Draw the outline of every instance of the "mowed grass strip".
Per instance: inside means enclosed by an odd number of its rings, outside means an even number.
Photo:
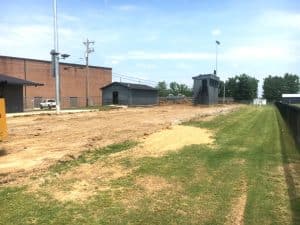
[[[195,126],[213,130],[215,134],[215,143],[214,147],[203,145],[192,145],[158,158],[147,157],[139,159],[129,158],[120,158],[119,164],[127,168],[132,168],[132,172],[126,176],[110,181],[111,188],[107,190],[98,190],[94,196],[83,202],[70,201],[62,202],[51,197],[51,193],[30,193],[26,191],[26,186],[15,188],[0,188],[0,224],[292,224],[296,224],[293,218],[296,208],[291,207],[282,162],[282,134],[279,126],[275,107],[246,107],[241,110],[227,115],[222,115],[211,121],[191,121],[183,124],[187,126]],[[135,146],[130,142],[112,146],[106,151],[91,152],[65,165],[59,164],[51,169],[55,172],[61,172],[68,171],[83,163],[96,163],[104,160],[108,162],[112,153],[118,152]]]

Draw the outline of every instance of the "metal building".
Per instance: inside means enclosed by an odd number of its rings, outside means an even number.
[[[284,103],[291,104],[299,104],[300,102],[300,94],[282,94],[282,99],[280,100]]]
[[[158,91],[157,89],[147,85],[119,82],[114,82],[110,84],[101,88],[102,90],[102,101],[103,105],[117,104],[124,105],[153,105],[158,104]]]
[[[207,104],[205,105],[217,104],[218,102],[219,83],[220,81],[219,77],[213,74],[200,74],[200,75],[193,77],[194,82],[193,89],[193,103],[196,104]]]
[[[4,98],[6,103],[6,111],[7,113],[14,112],[22,112],[24,107],[22,106],[24,105],[23,100],[24,100],[23,95],[23,86],[43,86],[43,84],[38,83],[13,77],[6,75],[0,74],[0,98]]]

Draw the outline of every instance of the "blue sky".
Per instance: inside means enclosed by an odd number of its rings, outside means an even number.
[[[59,50],[72,56],[66,61],[76,63],[83,63],[84,49],[83,41],[87,38],[95,41],[95,52],[90,55],[90,61],[92,65],[112,67],[114,72],[155,81],[176,81],[192,85],[192,76],[202,73],[212,73],[215,67],[215,40],[220,40],[218,67],[218,75],[223,79],[242,73],[246,73],[259,79],[261,86],[263,78],[269,75],[282,75],[286,72],[300,74],[300,2],[296,0],[257,0],[247,1],[227,0],[221,1],[197,0],[150,0],[146,1],[108,0],[89,1],[75,0],[58,0]],[[49,53],[53,46],[53,16],[51,0],[15,0],[1,2],[0,27],[0,54],[4,55],[42,59],[50,59]],[[120,79],[116,75],[113,79]]]

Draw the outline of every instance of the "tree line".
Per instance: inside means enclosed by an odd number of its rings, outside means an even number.
[[[283,93],[294,94],[299,92],[299,79],[298,75],[286,73],[284,76],[272,76],[270,75],[264,79],[263,88],[263,98],[267,99],[269,103],[270,102],[276,101],[281,99]],[[258,83],[259,81],[253,77],[245,74],[237,76],[228,79],[225,83],[225,90],[226,88],[225,95],[227,97],[232,97],[236,100],[251,100],[257,97]],[[224,92],[223,91],[224,86],[224,82],[220,82],[219,91],[219,97],[223,97]]]
[[[160,83],[159,81],[156,87],[158,89],[160,98],[161,97],[166,97],[170,95],[178,96],[179,95],[183,95],[187,97],[191,97],[192,95],[192,89],[190,88],[185,84],[180,84],[176,82],[171,82],[168,86],[167,83],[165,81],[161,81]]]
[[[273,101],[280,100],[283,93],[284,94],[294,94],[299,92],[299,78],[298,76],[294,74],[290,74],[286,73],[283,77],[275,76],[268,76],[268,77],[264,79],[263,89],[264,93],[263,96],[269,101]]]
[[[282,94],[286,93],[290,94],[294,94],[299,92],[300,88],[299,83],[299,75],[286,73],[284,76],[272,76],[270,75],[264,79],[263,88],[263,98],[265,98],[270,102],[276,101],[281,99]],[[229,78],[225,83],[225,97],[231,97],[235,100],[240,101],[250,101],[257,97],[258,91],[258,85],[259,81],[254,77],[250,76],[246,74],[242,74]],[[165,81],[162,81],[158,83],[157,87],[159,91],[159,96],[165,97],[171,94],[175,96],[179,95],[183,95],[189,97],[193,95],[192,89],[184,84],[180,84],[176,82],[170,82],[169,87]],[[222,80],[219,84],[219,97],[223,97],[224,93],[224,83]]]

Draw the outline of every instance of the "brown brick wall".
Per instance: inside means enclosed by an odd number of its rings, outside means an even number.
[[[51,74],[51,64],[47,61],[27,59],[2,56],[0,56],[0,73],[11,76],[44,84],[44,86],[36,87],[24,87],[24,92],[25,104],[29,108],[33,106],[33,101],[34,97],[51,98],[55,98],[55,79]],[[84,65],[60,63],[61,87],[61,98],[62,108],[70,107],[70,97],[78,97],[78,106],[84,106],[86,97],[86,69]],[[89,91],[90,101],[94,104],[101,104],[102,97],[100,88],[112,82],[112,72],[111,68],[95,67],[91,66],[89,69]]]

